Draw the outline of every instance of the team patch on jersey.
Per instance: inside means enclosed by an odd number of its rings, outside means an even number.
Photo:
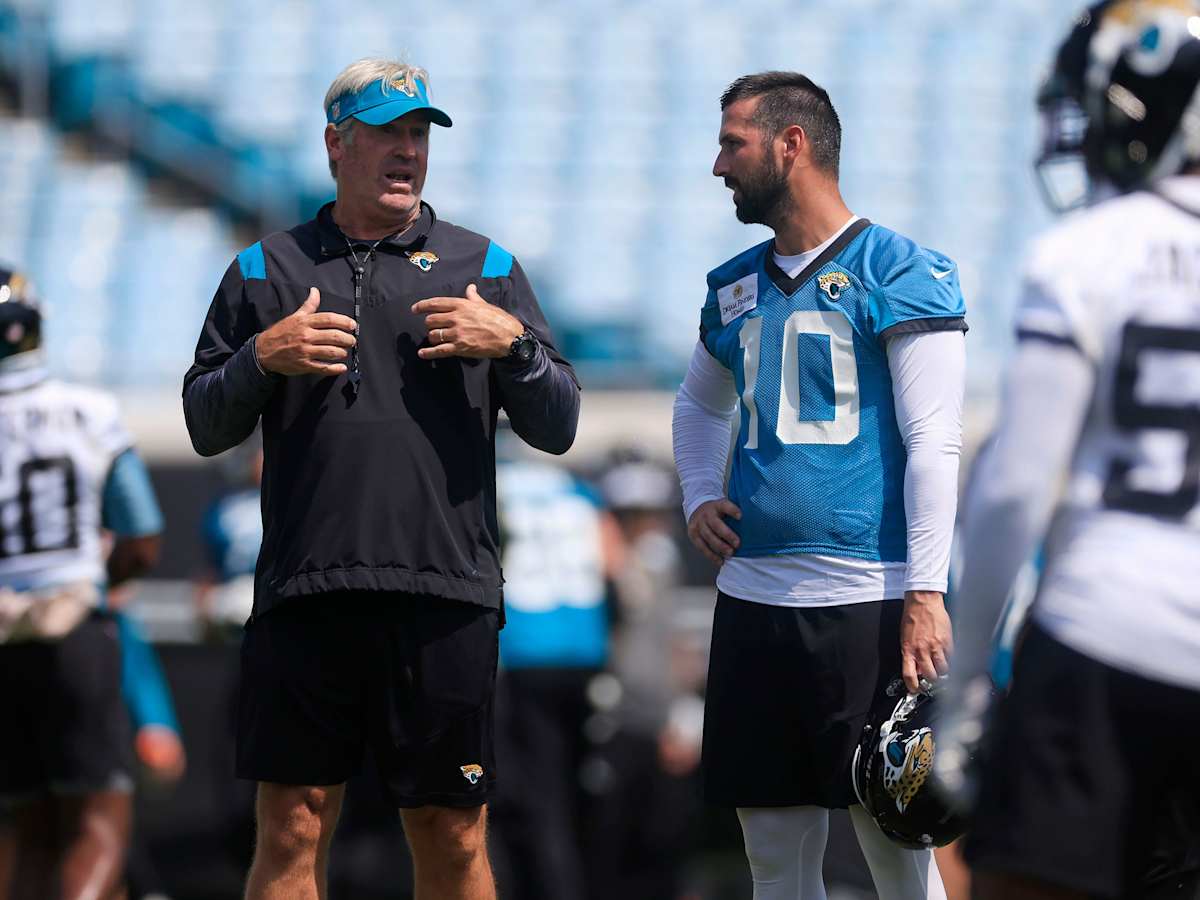
[[[932,730],[924,727],[906,741],[892,740],[885,749],[884,788],[895,801],[898,812],[903,813],[926,780],[932,768],[934,749]]]
[[[818,285],[821,290],[828,295],[831,299],[836,301],[839,297],[842,290],[850,286],[850,282],[848,277],[844,272],[838,271],[834,271],[818,277]]]
[[[757,293],[758,273],[752,273],[717,291],[717,298],[720,311],[722,325],[727,325],[740,316],[757,306]]]
[[[465,778],[473,785],[478,783],[483,774],[483,770],[481,766],[477,764],[471,764],[460,766],[460,770]]]
[[[435,253],[428,251],[418,251],[416,252],[408,252],[407,255],[411,263],[419,267],[422,271],[427,272],[432,268],[433,264],[439,261],[439,257]]]

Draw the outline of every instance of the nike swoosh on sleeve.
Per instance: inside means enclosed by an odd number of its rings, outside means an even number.
[[[930,271],[933,277],[938,280],[945,278],[953,272],[953,269],[942,271],[940,271],[932,267],[931,266]]]

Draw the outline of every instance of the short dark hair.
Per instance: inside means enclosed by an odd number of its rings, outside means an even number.
[[[740,77],[730,84],[721,97],[721,110],[742,99],[762,97],[751,119],[769,141],[790,125],[798,125],[803,128],[812,148],[813,160],[817,166],[836,178],[839,172],[841,133],[840,121],[827,92],[801,73],[782,71],[769,71]]]

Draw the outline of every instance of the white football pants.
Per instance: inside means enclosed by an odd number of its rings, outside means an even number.
[[[754,900],[827,900],[821,870],[828,833],[828,810],[813,805],[775,808],[738,808],[747,856],[753,878]],[[891,842],[862,808],[856,805],[849,810],[852,823],[878,893],[880,900],[947,900],[931,850],[905,850]]]

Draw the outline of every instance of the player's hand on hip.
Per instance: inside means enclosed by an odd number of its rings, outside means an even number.
[[[953,650],[953,640],[950,619],[945,609],[943,593],[932,591],[906,591],[901,624],[901,673],[907,688],[911,692],[919,691],[921,678],[933,683],[949,671],[949,660]]]
[[[689,539],[708,559],[719,566],[728,558],[733,555],[740,543],[739,538],[725,521],[726,516],[740,521],[741,515],[740,508],[727,499],[717,499],[704,502],[694,510],[689,520],[687,528]]]
[[[524,325],[509,313],[485,300],[474,285],[467,286],[465,297],[437,297],[424,299],[414,304],[411,311],[424,315],[429,334],[429,345],[419,349],[418,354],[422,359],[437,359],[454,356],[473,358],[502,358],[508,355],[513,341],[526,331]]]
[[[265,370],[285,375],[338,375],[346,372],[348,367],[344,363],[356,341],[357,325],[352,317],[330,312],[319,312],[320,296],[318,289],[313,286],[304,302],[295,312],[279,321],[257,336],[255,348],[259,364]]]

